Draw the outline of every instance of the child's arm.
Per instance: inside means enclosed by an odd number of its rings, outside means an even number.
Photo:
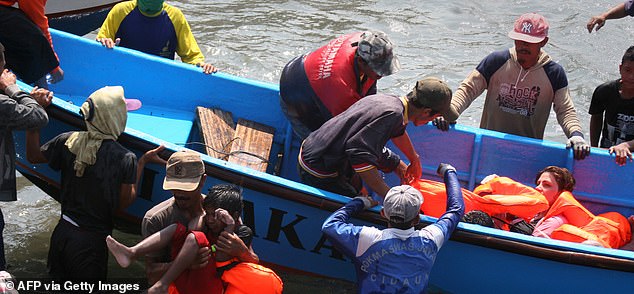
[[[229,255],[237,258],[241,261],[246,262],[259,263],[259,258],[253,250],[251,246],[247,246],[235,233],[230,233],[223,231],[218,238],[216,245],[217,250],[224,252]]]
[[[224,229],[224,231],[229,232],[233,232],[235,228],[236,223],[232,216],[225,210],[221,208],[219,208],[215,210],[215,219],[219,221],[220,221],[226,225]]]

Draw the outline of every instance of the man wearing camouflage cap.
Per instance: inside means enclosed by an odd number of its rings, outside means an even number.
[[[295,133],[303,140],[313,131],[317,129],[329,119],[337,115],[365,96],[375,94],[377,90],[376,83],[381,77],[390,75],[400,70],[400,64],[397,57],[393,53],[393,44],[384,32],[377,31],[366,31],[340,36],[313,52],[296,57],[287,64],[282,72],[280,80],[280,103],[283,111],[291,123]]]
[[[440,163],[437,174],[444,178],[447,195],[446,211],[436,222],[420,230],[413,228],[420,222],[419,209],[424,200],[419,190],[407,185],[393,187],[387,192],[381,214],[387,221],[387,229],[381,230],[374,227],[356,226],[348,222],[353,215],[378,204],[366,197],[357,197],[331,215],[323,224],[322,231],[337,249],[354,261],[357,275],[358,293],[425,293],[430,273],[438,252],[457,226],[464,212],[464,202],[455,169],[450,165]]]

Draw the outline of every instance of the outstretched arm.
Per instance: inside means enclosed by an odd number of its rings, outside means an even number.
[[[138,161],[136,169],[136,180],[134,184],[123,184],[121,185],[119,205],[120,209],[124,209],[128,207],[136,198],[138,190],[137,189],[140,182],[141,178],[144,168],[147,163],[154,163],[165,164],[165,160],[159,157],[158,154],[165,148],[162,144],[156,148],[150,150],[143,154]]]
[[[389,189],[389,187],[382,178],[377,168],[373,167],[367,170],[361,172],[357,172],[363,181],[367,185],[382,198],[385,197]]]
[[[443,176],[446,188],[447,198],[447,210],[438,220],[435,225],[439,226],[444,233],[444,241],[448,240],[450,235],[454,231],[464,214],[464,201],[457,175],[454,167],[450,165],[441,163],[438,169],[438,174]],[[439,248],[442,244],[438,244]]]
[[[33,164],[43,163],[47,163],[49,161],[40,150],[40,131],[35,129],[33,130],[26,130],[26,156],[28,161]]]
[[[351,217],[367,208],[377,205],[377,203],[366,197],[355,197],[344,206],[333,213],[326,219],[322,226],[322,232],[333,244],[347,256],[354,256],[358,244],[359,236],[362,229],[363,228],[349,223]]]
[[[617,19],[625,17],[627,15],[626,11],[626,7],[625,3],[621,3],[611,8],[607,11],[601,14],[596,16],[592,16],[587,25],[587,29],[590,34],[596,26],[596,32],[605,25],[605,21],[609,19]]]
[[[422,174],[422,169],[419,156],[414,148],[410,138],[406,131],[404,134],[398,137],[392,138],[392,142],[397,146],[397,148],[403,152],[410,162],[410,163],[407,167],[406,177],[409,179],[419,179]]]

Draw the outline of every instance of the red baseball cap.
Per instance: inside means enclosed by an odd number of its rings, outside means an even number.
[[[548,35],[549,25],[546,19],[541,15],[534,13],[526,13],[528,14],[521,15],[516,21],[514,25],[514,29],[507,34],[511,39],[523,41],[530,43],[538,43],[544,40]]]

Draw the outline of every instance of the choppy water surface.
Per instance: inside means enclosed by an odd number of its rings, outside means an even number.
[[[604,11],[623,0],[582,1],[578,0],[544,1],[402,1],[396,0],[364,1],[167,1],[181,9],[189,20],[192,29],[207,60],[226,72],[244,77],[277,83],[282,67],[293,57],[317,48],[338,35],[360,30],[375,29],[386,31],[396,45],[395,53],[401,58],[402,70],[396,74],[382,79],[379,83],[379,91],[397,94],[406,94],[417,79],[423,76],[434,75],[445,79],[454,90],[471,70],[490,52],[510,47],[513,42],[506,36],[517,16],[527,12],[539,12],[550,21],[550,40],[544,49],[567,70],[570,90],[587,138],[589,119],[587,112],[594,87],[605,81],[618,78],[618,65],[625,49],[634,43],[630,41],[634,19],[611,20],[597,33],[588,34],[585,25],[590,16]],[[21,177],[18,202],[1,204],[6,220],[5,237],[7,257],[11,267],[10,271],[20,277],[31,278],[44,276],[50,234],[59,216],[59,205]],[[284,276],[288,292],[352,292],[354,288],[348,283],[309,278]],[[459,119],[460,123],[477,126],[479,122],[483,99],[478,99]],[[143,268],[140,262],[125,270],[119,269],[111,260],[110,277],[134,277],[143,275]],[[565,143],[563,133],[552,112],[546,132],[546,139]],[[129,244],[136,243],[140,237],[116,232],[115,236],[123,239]]]

